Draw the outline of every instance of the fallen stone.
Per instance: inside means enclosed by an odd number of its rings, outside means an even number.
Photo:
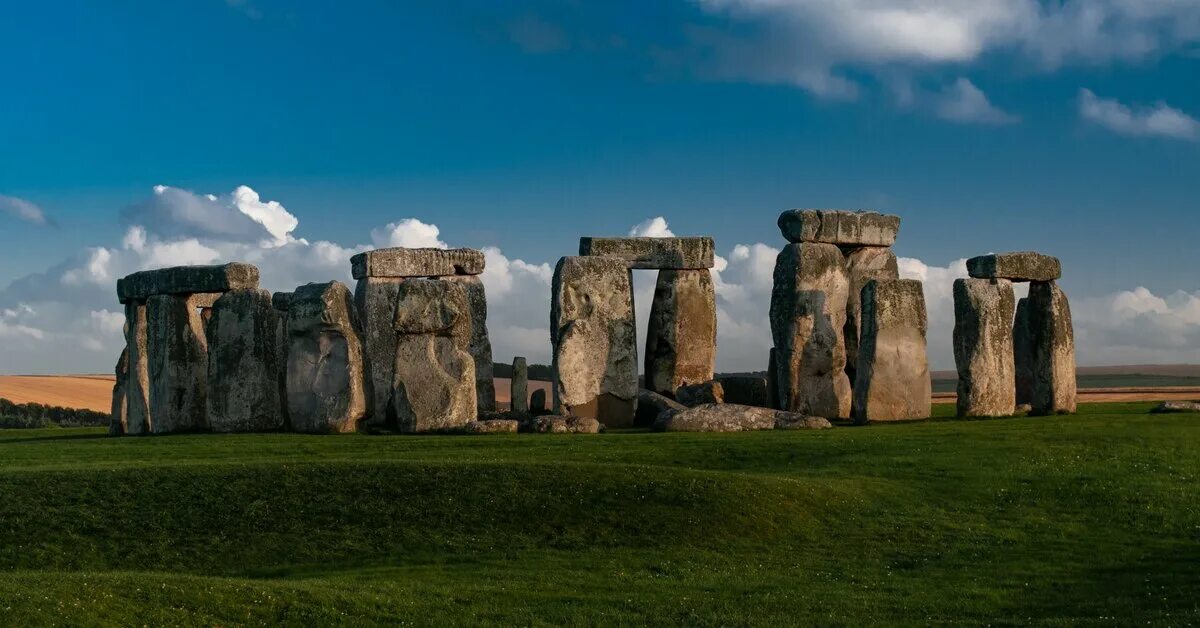
[[[854,385],[853,417],[857,423],[928,418],[931,413],[931,378],[928,366],[926,348],[927,316],[922,283],[916,280],[902,279],[878,279],[867,282],[862,292],[862,340],[858,356],[857,378]]]
[[[149,401],[150,433],[161,434],[201,431],[207,428],[207,400],[208,350],[204,326],[194,300],[187,295],[159,294],[148,298],[146,307],[148,360],[150,388]]]
[[[367,411],[368,399],[360,334],[361,330],[351,293],[345,285],[335,281],[321,284],[312,283],[298,288],[294,293],[288,313],[289,346],[287,368],[287,406],[292,427],[295,431],[314,433],[337,433],[354,432]]]
[[[467,350],[471,331],[471,317],[465,288],[458,283],[436,279],[408,279],[400,285],[394,323],[397,334],[392,401],[398,429],[403,432],[425,432],[458,428],[476,419],[478,414],[475,392],[474,360]]]
[[[478,420],[467,423],[464,427],[464,431],[475,434],[514,433],[518,431],[519,422],[516,420],[494,419],[490,420]]]
[[[547,410],[546,397],[546,390],[537,387],[530,395],[530,404],[529,411],[532,413],[542,413]]]
[[[548,415],[537,417],[525,424],[524,431],[536,433],[579,433],[596,434],[603,430],[602,424],[594,418],[567,416]]]
[[[1054,282],[1035,282],[1030,285],[1028,300],[1028,323],[1032,353],[1032,387],[1030,401],[1032,415],[1068,414],[1076,412],[1076,367],[1072,318],[1067,296]]]
[[[377,277],[365,277],[357,281],[354,297],[357,311],[362,328],[362,346],[365,368],[369,377],[371,401],[368,414],[364,421],[365,426],[375,428],[394,425],[393,388],[398,334],[395,327],[396,308],[400,286],[405,280],[401,278]]]
[[[596,419],[608,427],[624,427],[632,425],[636,409],[638,385],[638,364],[631,274],[623,261],[601,257],[564,257],[559,261],[554,274],[552,287],[551,330],[553,354],[555,412]]]
[[[1030,281],[1046,282],[1055,280],[1061,277],[1061,265],[1058,258],[1034,252],[1011,252],[1013,253],[991,254],[967,259],[967,270],[971,278],[1006,279],[1017,282]]]
[[[528,369],[526,359],[518,356],[514,358],[512,365],[512,373],[510,391],[510,405],[513,411],[518,412],[529,412],[528,393]]]
[[[957,415],[961,417],[970,416],[1011,416],[1015,411],[1015,374],[1013,355],[1012,323],[1015,313],[1015,300],[1011,283],[1005,279],[986,279],[970,278],[954,280],[953,289],[955,312],[955,326],[953,334],[954,352],[958,375],[957,394]]]
[[[724,392],[722,384],[718,381],[709,381],[697,384],[682,386],[675,391],[675,400],[687,407],[694,407],[706,404],[719,404],[724,403]]]
[[[258,288],[259,272],[256,266],[243,263],[229,263],[229,264],[209,266],[184,266],[136,272],[118,280],[117,285],[118,298],[122,304],[130,300],[143,301],[154,295],[188,295],[198,293],[219,293],[241,288]]]
[[[581,237],[579,251],[580,256],[595,256],[622,260],[632,269],[711,269],[714,264],[714,240],[710,237]]]
[[[680,387],[708,381],[713,378],[716,352],[716,318],[715,293],[710,271],[703,270],[659,270],[647,331],[645,365],[646,387],[662,394],[671,394]]]
[[[1188,401],[1163,401],[1149,412],[1157,414],[1174,413],[1200,413],[1200,402]]]
[[[488,312],[485,288],[479,277],[474,275],[459,275],[442,279],[460,283],[466,291],[470,315],[471,333],[468,345],[468,351],[474,360],[475,370],[476,399],[479,412],[488,412],[496,409],[496,397],[494,377],[494,365],[487,320]]]
[[[899,279],[897,259],[891,249],[882,247],[860,247],[846,252],[845,256],[850,284],[847,300],[847,315],[843,332],[846,350],[846,374],[852,385],[855,381],[861,330],[861,296],[863,288],[868,281],[875,279]]]
[[[841,251],[833,244],[803,243],[787,245],[777,257],[770,311],[770,319],[777,363],[777,373],[781,407],[785,410],[829,418],[849,418],[851,409],[851,387],[845,372],[845,347],[843,335],[846,317],[849,280]]]
[[[481,251],[472,249],[404,248],[400,247],[371,250],[352,256],[351,261],[353,278],[357,280],[367,277],[391,277],[395,278],[416,277],[437,277],[459,275],[477,275],[483,272],[485,265],[485,258]]]
[[[768,382],[767,377],[759,376],[722,376],[717,379],[721,386],[724,394],[724,402],[728,403],[768,408],[773,408],[768,388]]]
[[[134,435],[150,434],[151,424],[149,393],[150,387],[148,344],[147,307],[144,302],[130,301],[125,304],[126,322],[125,326],[128,373],[126,385],[126,433]]]
[[[280,312],[287,312],[289,308],[293,293],[291,292],[275,292],[272,296],[272,304],[274,309]]]
[[[780,430],[825,429],[829,429],[833,427],[829,420],[822,417],[817,417],[779,411],[776,416],[776,420],[775,429]]]
[[[795,209],[782,212],[777,221],[784,238],[791,243],[816,242],[848,246],[865,246],[890,247],[895,243],[901,219],[897,216],[868,211]]]
[[[734,404],[707,404],[680,411],[668,411],[661,414],[654,425],[657,431],[688,432],[732,432],[780,429],[818,429],[832,426],[828,421],[820,417],[813,417],[770,409]]]
[[[1033,367],[1034,354],[1033,347],[1033,340],[1029,324],[1028,297],[1017,300],[1016,311],[1013,326],[1015,389],[1015,397],[1018,408],[1023,405],[1030,404],[1033,397],[1033,384],[1034,380]]]
[[[677,401],[655,392],[645,389],[639,389],[637,410],[635,417],[635,425],[641,427],[653,427],[659,415],[665,412],[675,412],[685,410],[686,406]]]
[[[214,432],[249,432],[281,430],[284,426],[283,403],[279,390],[280,372],[286,365],[280,362],[278,333],[280,324],[278,312],[273,307],[271,293],[262,289],[238,289],[226,293],[214,304],[212,317],[206,328],[209,349],[208,368],[207,423]]]
[[[109,431],[110,435],[123,435],[127,433],[127,396],[126,389],[128,377],[128,349],[123,349],[115,366],[115,381],[112,394]]]

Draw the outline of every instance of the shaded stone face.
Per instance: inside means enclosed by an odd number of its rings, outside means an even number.
[[[684,405],[672,399],[658,393],[644,389],[639,389],[635,425],[642,427],[653,427],[659,415],[668,411],[676,412],[686,409]]]
[[[862,320],[863,328],[854,393],[853,415],[856,422],[920,419],[929,417],[931,408],[931,379],[927,361],[926,345],[927,317],[921,281],[900,279],[885,279],[868,281],[862,292]]]
[[[767,371],[767,378],[768,398],[770,403],[766,407],[777,409],[781,409],[781,391],[778,384],[779,374],[779,367],[777,359],[777,351],[773,346],[769,351],[769,357]]]
[[[670,396],[680,387],[710,381],[713,377],[716,352],[716,320],[715,293],[710,270],[660,270],[658,276],[647,331],[645,363],[646,386],[651,390]]]
[[[355,431],[367,410],[367,396],[359,324],[349,289],[339,282],[303,285],[294,292],[288,313],[289,343],[287,369],[287,403],[290,422],[295,431],[317,433],[342,433]]]
[[[792,243],[817,242],[848,246],[863,246],[890,247],[895,243],[901,219],[897,216],[868,211],[795,209],[782,212],[777,222],[783,237]]]
[[[547,408],[546,392],[544,389],[538,388],[533,391],[530,395],[529,411],[531,412],[538,413],[545,412]]]
[[[848,378],[851,382],[855,381],[858,356],[859,340],[861,332],[861,291],[868,281],[876,279],[899,279],[897,258],[890,248],[876,247],[862,247],[849,250],[845,254],[850,284],[847,303],[847,315],[843,333],[845,340],[847,360],[846,370]]]
[[[149,403],[150,433],[161,434],[206,430],[207,426],[207,365],[208,355],[206,337],[197,302],[207,300],[206,296],[193,297],[185,295],[164,294],[151,296],[146,304],[148,362],[150,386]]]
[[[837,246],[818,242],[787,245],[777,257],[770,311],[770,319],[777,363],[777,384],[780,390],[781,407],[785,410],[829,418],[849,418],[851,409],[851,394],[849,381],[845,373],[845,350],[843,334],[846,315],[849,281],[843,257]]]
[[[1033,355],[1032,368],[1031,414],[1040,415],[1074,413],[1076,409],[1076,366],[1071,312],[1066,295],[1054,282],[1033,282],[1030,286],[1028,301],[1030,340]]]
[[[109,435],[123,435],[127,433],[127,395],[126,391],[129,367],[128,362],[128,349],[124,349],[120,355],[114,370],[115,374],[115,381],[112,396],[109,431]]]
[[[205,266],[184,266],[136,272],[117,281],[118,296],[122,304],[132,300],[145,300],[154,295],[168,294],[177,295],[188,295],[204,293],[219,293],[237,289],[258,287],[259,272],[256,266],[243,263],[232,263],[223,265]]]
[[[768,378],[760,376],[722,376],[718,380],[722,387],[724,395],[724,401],[727,403],[769,408],[774,408],[768,388]]]
[[[358,280],[355,291],[355,302],[362,326],[362,339],[365,367],[371,382],[372,400],[370,412],[365,421],[368,426],[381,427],[395,423],[392,398],[397,339],[394,322],[400,284],[406,280],[398,278],[367,277]]]
[[[136,435],[149,434],[151,430],[149,361],[148,344],[147,307],[144,302],[130,301],[125,304],[126,322],[125,328],[128,357],[128,372],[126,386],[126,433]]]
[[[285,366],[280,362],[278,334],[280,327],[279,313],[273,308],[271,293],[261,289],[241,289],[226,293],[213,305],[211,318],[206,328],[209,347],[208,370],[208,425],[215,432],[232,432],[272,431],[284,428],[283,403],[279,393],[280,370]]]
[[[957,416],[1011,416],[1015,411],[1015,373],[1013,353],[1012,323],[1015,313],[1015,300],[1011,283],[1006,279],[955,279],[953,290],[955,308],[954,351],[958,375]]]
[[[712,237],[670,237],[666,238],[650,237],[581,237],[579,251],[581,256],[597,256],[623,260],[632,269],[711,269],[714,264],[714,243]]]
[[[403,248],[387,248],[363,252],[351,257],[352,277],[357,280],[367,277],[391,277],[395,278],[416,277],[432,277],[462,275],[477,275],[483,272],[485,265],[485,258],[481,251],[472,249]]]
[[[1033,349],[1029,318],[1029,301],[1027,297],[1018,300],[1013,326],[1015,386],[1015,398],[1018,406],[1031,403],[1033,392]]]
[[[705,404],[718,404],[725,403],[723,385],[715,380],[702,383],[682,386],[675,391],[674,398],[681,404],[687,407],[693,407]]]
[[[1052,281],[1061,277],[1061,264],[1057,258],[1034,252],[1011,252],[1013,253],[993,254],[967,259],[968,274],[973,278],[1006,279],[1017,282],[1028,281]]]
[[[511,409],[515,412],[529,412],[528,393],[528,369],[525,357],[515,357],[512,364],[511,391],[510,397],[511,403]]]
[[[292,292],[275,292],[272,296],[272,302],[273,308],[280,312],[287,312],[289,308],[292,296]]]
[[[470,275],[460,275],[441,279],[459,283],[466,289],[471,329],[468,350],[474,360],[477,406],[480,414],[496,410],[496,399],[492,348],[487,323],[488,310],[485,287],[478,276]]]
[[[555,410],[566,414],[595,418],[608,427],[623,427],[632,425],[637,402],[638,368],[632,286],[629,271],[624,261],[600,257],[565,257],[560,260],[555,271],[552,288],[551,327],[555,379],[554,386]]]

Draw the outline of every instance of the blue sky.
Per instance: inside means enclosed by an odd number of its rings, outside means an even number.
[[[0,336],[20,340],[0,371],[107,370],[114,358],[111,322],[97,325],[95,349],[63,364],[45,356],[48,343],[66,342],[73,324],[66,311],[116,312],[92,290],[58,298],[28,286],[54,282],[104,248],[115,272],[175,259],[166,254],[126,254],[133,206],[165,207],[152,202],[156,184],[223,198],[244,184],[300,220],[290,237],[354,247],[372,244],[371,231],[410,217],[437,227],[439,240],[455,246],[495,247],[506,259],[537,267],[574,252],[579,235],[623,234],[646,219],[662,215],[673,233],[714,235],[724,257],[740,244],[782,245],[774,220],[780,210],[799,206],[873,208],[903,216],[897,254],[950,272],[955,260],[991,251],[1037,249],[1063,258],[1065,287],[1077,306],[1118,309],[1124,294],[1137,303],[1132,315],[1086,323],[1080,362],[1186,361],[1200,332],[1196,235],[1200,228],[1200,2],[1189,0],[1004,1],[665,0],[661,2],[302,2],[199,0],[188,2],[41,2],[9,8],[0,27],[0,147],[0,289]],[[249,254],[182,226],[146,234],[165,247],[187,236],[220,253]],[[1131,332],[1146,325],[1179,338],[1161,351],[1143,351]],[[727,369],[752,366],[751,356],[722,360]],[[33,206],[45,221],[20,210]]]

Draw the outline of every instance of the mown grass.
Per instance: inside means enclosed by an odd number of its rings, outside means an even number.
[[[6,625],[63,623],[158,624],[460,624],[720,624],[1141,623],[1188,624],[1200,621],[1200,415],[1148,416],[1149,403],[1083,406],[1080,416],[874,425],[813,432],[393,437],[389,436],[211,435],[111,439],[92,429],[0,431],[0,621]]]

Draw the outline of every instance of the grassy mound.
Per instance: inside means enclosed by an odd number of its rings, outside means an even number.
[[[1200,415],[1149,416],[1149,404],[1086,406],[1080,416],[979,421],[934,421],[810,432],[396,437],[315,437],[287,434],[106,439],[99,430],[0,431],[0,617],[6,624],[51,623],[653,623],[727,624],[991,622],[1051,621],[1193,623],[1200,620]]]

